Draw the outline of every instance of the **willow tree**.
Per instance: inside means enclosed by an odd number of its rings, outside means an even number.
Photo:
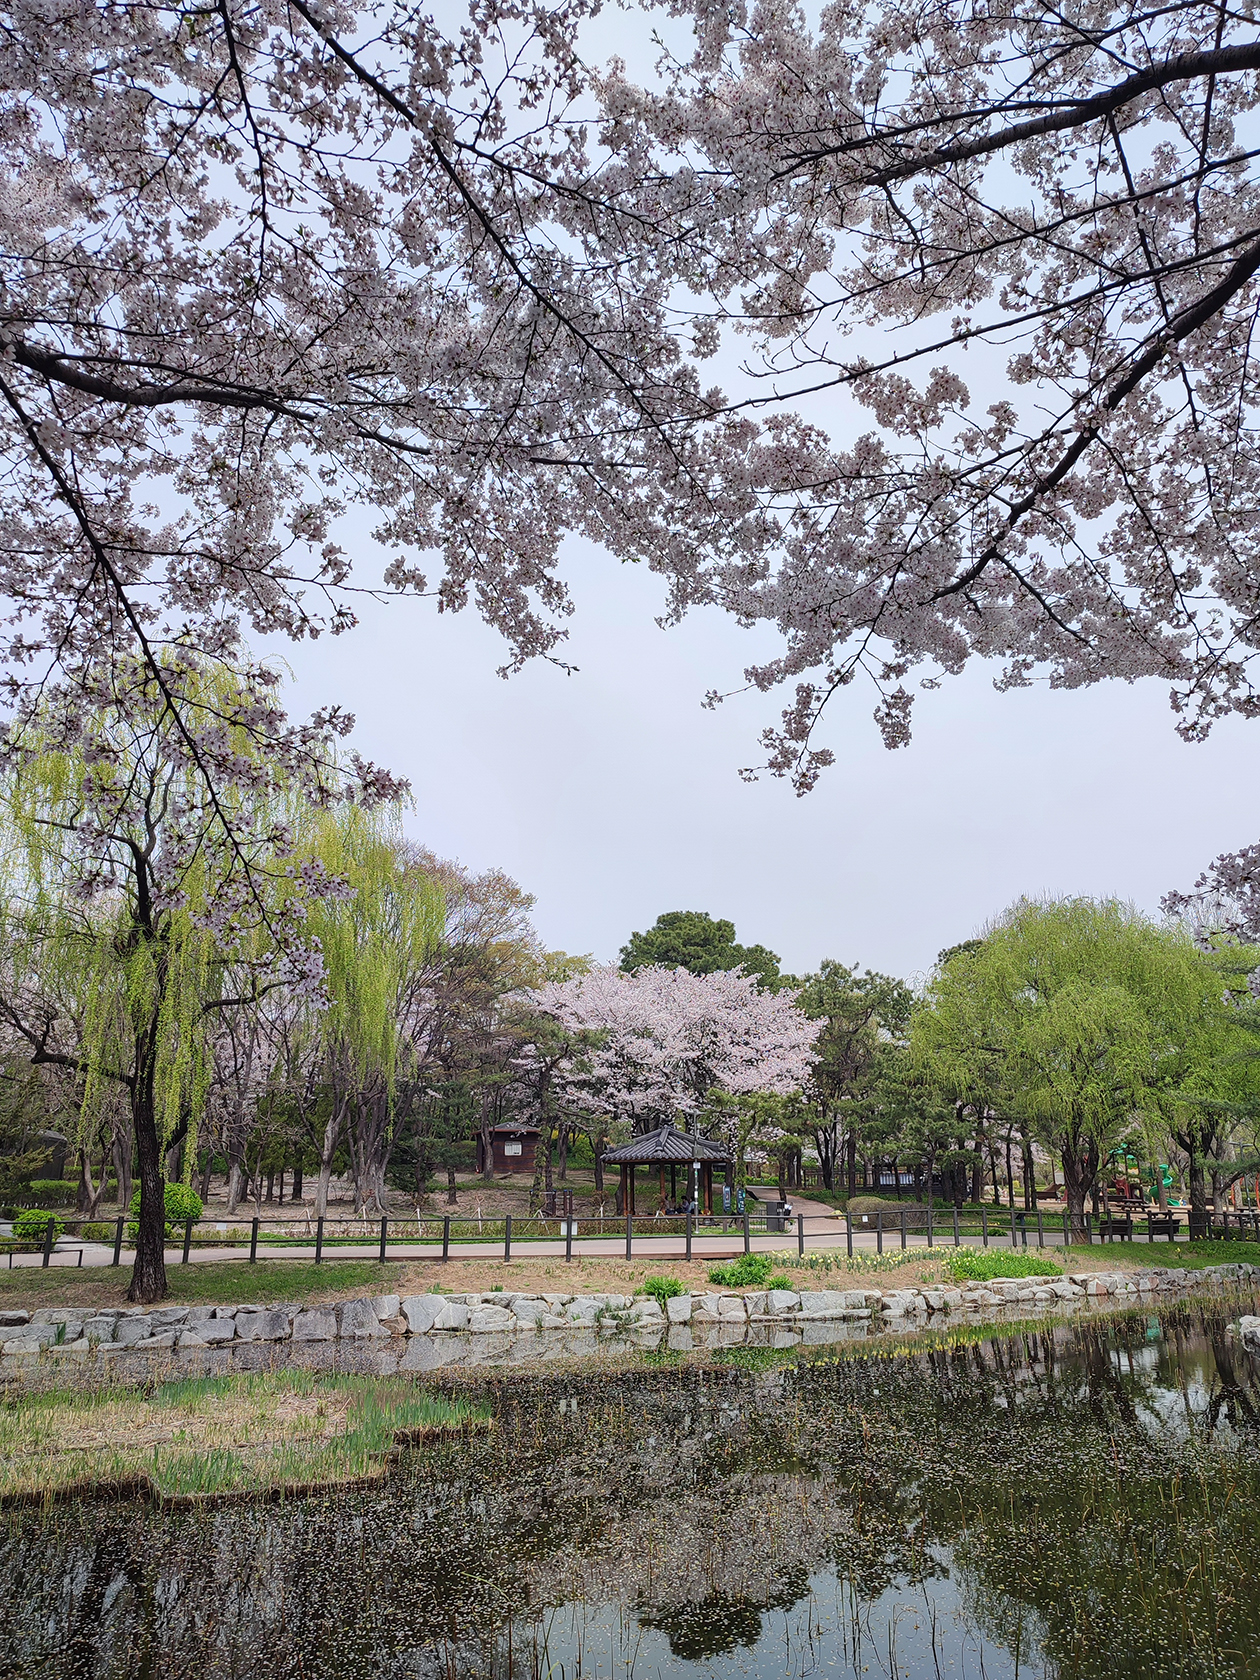
[[[1045,902],[1020,901],[991,928],[979,948],[958,955],[938,969],[910,1026],[915,1059],[943,1091],[972,1100],[979,1094],[999,1112],[1026,1123],[1034,1137],[1061,1157],[1072,1237],[1084,1238],[1084,1205],[1110,1149],[1138,1117],[1156,1115],[1192,1075],[1198,1050],[1205,1056],[1227,1016],[1219,975],[1183,931],[1161,929],[1124,904],[1077,899]]]
[[[139,660],[114,668],[95,690],[92,706],[7,736],[0,785],[3,927],[2,1010],[35,1064],[57,1064],[78,1078],[85,1125],[119,1087],[129,1103],[141,1202],[130,1299],[147,1302],[164,1296],[164,1171],[166,1155],[182,1140],[189,1165],[209,1076],[207,1026],[215,1010],[244,1002],[225,995],[221,984],[231,959],[252,993],[259,984],[259,962],[300,988],[318,978],[318,958],[301,926],[302,897],[320,882],[281,872],[289,837],[283,819],[283,757],[260,752],[255,703],[227,671],[176,651],[150,664]],[[216,751],[221,774],[212,789],[190,751],[172,692],[218,716]],[[315,754],[308,795],[333,797],[336,767],[327,759],[324,777]],[[267,882],[286,883],[268,898]]]
[[[316,1212],[325,1213],[334,1154],[344,1140],[349,1149],[357,1211],[384,1211],[385,1174],[395,1133],[401,1076],[419,1074],[425,1064],[431,999],[444,928],[447,901],[438,882],[405,842],[394,818],[351,807],[321,814],[305,829],[299,854],[308,868],[344,883],[344,891],[326,896],[308,910],[306,925],[323,958],[323,994],[307,1015],[311,1041],[329,1097],[319,1143],[320,1165]]]

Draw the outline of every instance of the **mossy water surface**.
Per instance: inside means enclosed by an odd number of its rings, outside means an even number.
[[[110,1680],[120,1675],[494,1680],[852,1676],[1179,1680],[1260,1675],[1260,1556],[1253,1514],[1260,1504],[1260,1377],[1229,1327],[1248,1302],[1240,1298],[943,1338],[915,1347],[743,1363],[451,1376],[427,1389],[431,1399],[488,1408],[496,1428],[402,1452],[378,1482],[267,1503],[171,1507],[133,1501],[75,1501],[3,1513],[0,1675]]]

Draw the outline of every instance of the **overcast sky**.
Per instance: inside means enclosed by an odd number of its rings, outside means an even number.
[[[838,762],[805,799],[770,777],[746,786],[736,772],[757,759],[756,734],[779,715],[774,696],[746,695],[711,713],[700,706],[706,690],[736,688],[745,664],[768,646],[714,610],[668,632],[655,627],[663,586],[649,575],[574,542],[566,568],[578,603],[567,654],[582,669],[573,677],[541,664],[505,681],[495,676],[503,645],[470,612],[439,617],[428,602],[367,606],[355,632],[283,654],[294,671],[293,710],[339,701],[357,714],[356,747],[412,781],[416,802],[405,823],[417,839],[475,869],[500,865],[537,897],[536,924],[548,945],[612,960],[627,937],[669,909],[701,909],[733,920],[742,941],[766,943],[797,973],[827,956],[908,976],[928,970],[939,948],[967,937],[1020,893],[1118,894],[1155,913],[1163,891],[1188,884],[1212,857],[1260,835],[1253,768],[1260,726],[1228,721],[1205,746],[1182,744],[1160,684],[998,694],[983,667],[918,699],[914,743],[890,754],[870,718],[876,695],[854,683],[825,726]]]

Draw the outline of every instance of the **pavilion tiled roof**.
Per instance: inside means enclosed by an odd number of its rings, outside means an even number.
[[[607,1164],[635,1165],[662,1162],[704,1162],[727,1163],[731,1157],[720,1145],[680,1130],[671,1124],[666,1124],[604,1154],[603,1161]]]

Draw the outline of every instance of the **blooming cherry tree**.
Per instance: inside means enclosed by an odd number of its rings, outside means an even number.
[[[687,970],[648,966],[628,974],[606,965],[564,982],[545,985],[535,993],[536,1006],[572,1031],[603,1034],[603,1047],[588,1052],[569,1074],[569,1090],[577,1102],[629,1122],[639,1132],[669,1122],[688,1122],[713,1108],[713,1094],[790,1093],[804,1083],[817,1030],[786,993],[760,991],[756,978],[735,970],[695,976]]]

